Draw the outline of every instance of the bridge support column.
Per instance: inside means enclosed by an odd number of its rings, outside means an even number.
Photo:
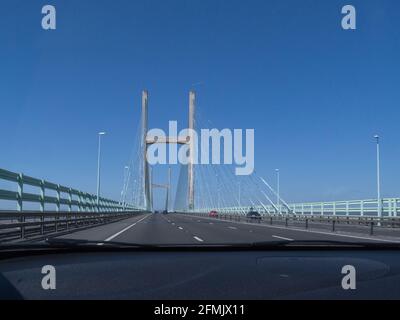
[[[194,143],[194,138],[193,133],[195,129],[195,92],[190,90],[189,97],[189,122],[188,126],[189,132],[189,153],[188,176],[188,209],[193,211],[194,207],[194,171],[195,149],[196,147]]]
[[[142,93],[142,117],[141,121],[142,129],[141,135],[142,139],[142,151],[143,179],[144,197],[145,197],[144,201],[145,207],[147,211],[152,211],[150,189],[150,179],[149,166],[147,160],[147,141],[146,141],[148,129],[148,93],[145,89]]]
[[[194,209],[194,166],[196,157],[197,145],[196,146],[197,140],[195,134],[195,92],[190,90],[189,97],[189,112],[188,135],[185,137],[167,137],[162,141],[158,141],[157,137],[147,137],[148,129],[148,91],[142,91],[142,113],[141,124],[142,130],[141,134],[142,148],[142,162],[143,180],[144,200],[146,211],[153,211],[152,198],[152,188],[151,173],[147,158],[148,144],[161,143],[187,144],[189,149],[188,173],[188,180],[187,203],[189,211]]]
[[[166,202],[165,209],[168,213],[169,207],[169,201],[171,185],[171,167],[169,167],[168,170],[168,179],[166,198]]]

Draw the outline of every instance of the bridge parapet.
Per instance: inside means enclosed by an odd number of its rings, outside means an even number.
[[[275,206],[269,205],[256,205],[251,207],[262,214],[267,215],[274,215],[278,214],[285,215],[305,215],[338,216],[348,216],[371,217],[379,217],[378,213],[379,207],[377,199],[365,199],[361,200],[336,201],[324,202],[319,202],[299,203]],[[400,217],[400,198],[383,198],[381,207],[382,213],[382,217]],[[217,210],[218,212],[230,214],[245,214],[250,210],[251,206],[243,206],[239,207],[209,208],[196,209],[196,212],[208,212],[212,210]]]
[[[24,203],[38,203],[41,212],[55,210],[47,210],[45,205],[55,205],[57,212],[65,211],[69,212],[73,211],[82,212],[104,212],[127,211],[141,210],[141,208],[136,208],[132,205],[100,197],[98,204],[96,195],[65,186],[29,176],[21,173],[17,173],[2,169],[0,169],[0,180],[16,183],[17,191],[0,189],[0,200],[15,201],[17,209],[17,211],[26,211],[24,208]],[[24,186],[36,187],[39,191],[38,193],[24,192]],[[48,194],[49,190],[53,195]]]

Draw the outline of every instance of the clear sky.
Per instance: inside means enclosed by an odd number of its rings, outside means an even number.
[[[167,129],[168,119],[187,124],[188,91],[194,86],[197,92],[197,108],[219,128],[255,128],[256,171],[274,183],[275,168],[281,169],[281,194],[288,202],[341,199],[375,198],[375,148],[373,135],[378,132],[382,138],[382,192],[384,196],[399,196],[400,166],[400,62],[400,4],[399,0],[326,1],[316,0],[276,1],[198,0],[125,0],[64,0],[38,1],[0,1],[0,167],[96,193],[97,132],[104,129],[108,134],[103,141],[103,195],[118,199],[121,190],[124,166],[129,159],[140,114],[140,91],[145,88],[150,91],[150,126]],[[57,30],[45,32],[41,27],[41,7],[50,3],[57,8]],[[355,5],[357,12],[357,30],[344,31],[341,27],[341,7],[347,4]]]

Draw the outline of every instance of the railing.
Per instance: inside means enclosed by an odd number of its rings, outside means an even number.
[[[47,211],[46,206],[51,204],[56,206],[56,211],[73,211],[74,206],[78,212],[111,212],[129,210],[140,210],[131,205],[123,204],[116,201],[107,199],[100,197],[98,203],[96,195],[91,194],[50,182],[25,175],[21,173],[16,173],[2,169],[0,169],[0,180],[10,181],[16,183],[16,187],[17,191],[0,189],[0,200],[4,200],[15,201],[17,211],[25,211],[24,204],[26,202],[39,204],[39,210],[43,212]],[[38,187],[40,191],[39,194],[24,192],[24,186]],[[46,193],[49,191],[55,192],[56,196],[51,196]],[[62,210],[61,206],[67,206],[68,210]]]
[[[14,241],[20,239],[25,240],[30,238],[39,237],[50,234],[57,235],[63,232],[71,232],[83,228],[112,222],[130,217],[142,213],[135,211],[129,211],[105,212],[101,213],[97,212],[24,212],[0,212],[0,242]]]
[[[249,217],[243,214],[237,213],[219,213],[212,215],[208,213],[198,212],[190,212],[191,215],[229,221],[253,223],[265,224],[273,226],[288,227],[293,227],[297,229],[310,229],[334,232],[366,233],[370,235],[376,235],[400,238],[400,217],[388,217],[344,216],[300,215],[284,215],[276,214],[255,216]],[[186,211],[182,214],[188,214]]]
[[[273,215],[277,214],[286,215],[306,215],[337,216],[349,216],[372,217],[400,217],[400,198],[382,198],[381,215],[379,215],[378,208],[378,201],[375,199],[326,202],[305,203],[289,204],[287,207],[283,205],[276,206],[268,205],[261,205],[253,206],[254,209],[264,215]],[[250,206],[243,206],[241,207],[215,208],[210,208],[196,209],[196,211],[205,213],[210,211],[215,210],[221,213],[232,214],[245,214],[250,210]]]

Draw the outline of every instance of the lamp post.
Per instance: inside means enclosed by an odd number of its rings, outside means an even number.
[[[280,171],[279,169],[275,169],[277,176],[277,205],[278,213],[281,214],[280,205]]]
[[[238,185],[238,199],[239,209],[241,206],[241,183],[239,180]]]
[[[101,156],[101,137],[107,133],[103,132],[99,132],[98,135],[98,154],[97,173],[97,206],[99,205],[100,189],[100,174]]]
[[[121,194],[122,198],[122,205],[125,210],[125,203],[126,197],[127,187],[129,176],[129,166],[125,166],[124,169],[124,178],[123,189]]]
[[[382,205],[381,196],[380,170],[380,139],[379,135],[375,134],[374,137],[376,141],[376,162],[377,186],[377,192],[378,216],[379,218],[382,217]]]

